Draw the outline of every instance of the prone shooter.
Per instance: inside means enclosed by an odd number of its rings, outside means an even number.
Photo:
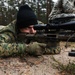
[[[61,20],[61,21],[65,19],[71,18],[75,18],[75,16],[70,16],[72,17],[57,18],[51,22],[54,22],[50,24],[51,23],[47,24],[38,24],[34,26],[34,29],[38,31],[37,32],[36,34],[19,34],[18,38],[20,36],[22,36],[19,40],[23,39],[22,40],[24,41],[24,39],[28,39],[28,40],[24,42],[28,43],[29,43],[33,41],[43,42],[47,44],[47,45],[51,47],[52,45],[53,47],[57,46],[55,47],[59,46],[59,42],[62,41],[66,41],[66,43],[65,47],[68,47],[68,42],[70,41],[71,42],[75,42],[75,21],[66,22],[61,24],[59,22],[59,24],[55,21],[60,20]],[[73,52],[71,52],[68,54],[72,56],[73,55],[74,57],[75,53],[74,55],[74,49]]]

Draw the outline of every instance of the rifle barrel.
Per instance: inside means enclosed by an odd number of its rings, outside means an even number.
[[[58,29],[71,30],[75,30],[75,21],[73,21],[69,22],[60,24],[47,24],[39,25],[35,25],[34,28],[36,30],[41,30],[46,29],[44,30],[50,29],[54,29],[58,30]]]

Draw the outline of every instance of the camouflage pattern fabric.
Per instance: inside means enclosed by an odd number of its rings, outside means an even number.
[[[25,49],[25,44],[20,44],[22,43],[18,44],[20,43],[16,43],[15,38],[15,24],[14,26],[15,22],[15,19],[13,22],[6,26],[1,29],[0,30],[0,56],[10,56],[11,55],[24,53]]]
[[[54,6],[51,13],[50,13],[49,17],[49,21],[52,20],[56,19],[54,18],[66,17],[71,16],[75,16],[75,0],[58,0]],[[75,18],[73,18],[69,20],[69,21],[73,20],[71,21],[75,20]],[[66,21],[67,21],[67,20],[66,19]]]
[[[1,57],[6,56],[12,56],[10,55],[14,56],[12,55],[18,55],[25,54],[25,48],[26,48],[24,44],[11,43],[0,43],[0,56],[3,56]]]
[[[59,50],[58,52],[55,50],[52,51],[49,47],[48,49],[46,45],[47,44],[34,42],[29,44],[28,44],[21,42],[23,43],[17,42],[16,43],[15,37],[16,39],[15,30],[15,21],[14,21],[8,25],[4,27],[0,30],[0,56],[9,56],[17,54],[17,55],[26,54],[27,53],[33,55],[38,55],[47,54],[45,53],[50,54],[48,53],[53,54],[57,54],[61,52]]]

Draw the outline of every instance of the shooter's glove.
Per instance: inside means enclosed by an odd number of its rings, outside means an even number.
[[[33,42],[29,44],[28,45],[26,49],[26,52],[31,55],[37,56],[45,54],[59,54],[61,50],[60,47],[57,46],[53,47],[52,47],[47,44],[35,42]]]
[[[33,42],[29,44],[28,45],[26,51],[28,54],[36,56],[42,55],[44,53],[46,46],[47,45],[43,43]]]
[[[45,50],[44,54],[59,54],[61,52],[61,48],[59,47],[46,47]]]
[[[60,44],[58,40],[57,42],[55,41],[53,42],[51,42],[47,43],[45,50],[45,53],[43,54],[59,54],[61,51]]]

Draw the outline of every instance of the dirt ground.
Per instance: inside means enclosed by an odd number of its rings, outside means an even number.
[[[40,56],[36,58],[37,57],[30,57],[32,56],[26,57],[24,57],[26,58],[22,60],[22,59],[17,57],[15,58],[9,57],[11,58],[0,58],[0,74],[3,75],[61,75],[57,73],[59,72],[59,71],[53,67],[51,63],[55,63],[54,62],[51,58],[52,56],[57,60],[64,64],[67,64],[70,60],[71,62],[75,61],[75,57],[72,57],[68,56],[68,52],[73,48],[74,48],[75,43],[68,43],[69,47],[67,48],[63,47],[65,46],[65,42],[63,43],[62,41],[60,44],[62,49],[61,53],[57,55],[46,55]]]

